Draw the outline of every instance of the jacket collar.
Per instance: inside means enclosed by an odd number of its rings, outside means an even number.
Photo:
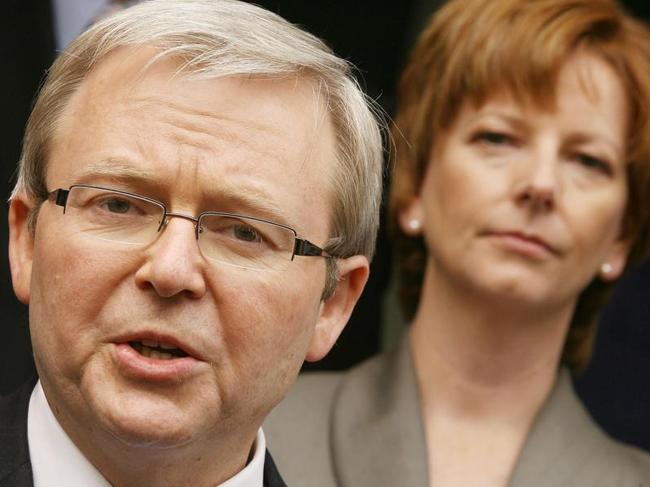
[[[403,340],[402,345],[396,350],[385,355],[382,360],[372,360],[351,371],[339,390],[339,394],[335,401],[332,424],[333,458],[339,485],[406,485],[411,486],[428,485],[426,445],[416,378],[407,340]],[[395,455],[387,455],[386,451],[394,451]]]
[[[418,386],[408,342],[405,338],[398,349],[352,370],[342,384],[333,409],[332,451],[335,474],[340,485],[396,485],[423,486],[428,485],[427,451]],[[583,480],[594,477],[592,485],[599,485],[600,459],[620,456],[622,450],[598,428],[576,396],[568,370],[561,369],[551,393],[534,420],[509,482],[509,487],[527,487],[541,484],[550,487],[573,485],[586,485]]]

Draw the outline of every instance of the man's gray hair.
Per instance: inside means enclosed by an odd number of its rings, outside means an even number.
[[[213,78],[228,76],[286,76],[305,77],[316,82],[333,124],[337,144],[335,165],[331,191],[334,197],[330,241],[326,251],[341,258],[359,254],[373,258],[381,200],[383,165],[382,135],[376,105],[365,96],[353,77],[350,64],[336,56],[323,42],[273,13],[253,5],[235,0],[150,0],[124,10],[97,23],[73,42],[54,62],[42,87],[27,125],[14,193],[25,191],[36,203],[35,217],[39,204],[47,198],[46,175],[49,145],[55,135],[58,121],[68,101],[91,70],[104,56],[123,46],[153,46],[158,53],[151,62],[163,57],[172,56],[179,60],[179,72],[192,77]],[[335,267],[330,265],[324,297],[330,296],[336,284]]]

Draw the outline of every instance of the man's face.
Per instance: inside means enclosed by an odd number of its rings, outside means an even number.
[[[29,303],[31,332],[39,376],[49,401],[68,434],[77,440],[90,430],[100,438],[116,438],[125,445],[172,446],[232,438],[249,445],[268,410],[282,398],[306,355],[322,355],[331,343],[324,344],[318,326],[332,326],[330,310],[320,300],[327,269],[323,258],[297,257],[283,271],[257,271],[206,261],[198,248],[192,221],[173,217],[151,245],[132,245],[110,242],[74,230],[62,208],[46,201],[41,207],[33,239],[26,236],[21,216],[12,218],[12,264],[17,295]],[[143,72],[141,68],[153,53],[122,49],[101,62],[68,103],[50,149],[47,174],[48,191],[81,182],[132,192],[165,202],[169,211],[193,216],[208,209],[257,216],[293,227],[299,235],[321,246],[327,241],[331,214],[330,175],[335,158],[335,143],[330,121],[310,82],[296,79],[225,78],[214,80],[191,80],[175,73],[178,63],[164,59]],[[190,356],[178,361],[146,358],[129,344],[145,340],[180,347]]]

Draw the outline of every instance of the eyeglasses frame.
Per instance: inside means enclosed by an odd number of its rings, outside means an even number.
[[[158,200],[137,194],[100,186],[81,184],[74,184],[67,189],[59,188],[48,192],[48,196],[47,200],[53,202],[58,206],[63,207],[63,213],[65,214],[69,194],[71,190],[77,187],[82,188],[103,190],[112,192],[144,201],[160,206],[163,210],[163,216],[157,230],[158,234],[167,224],[170,217],[177,217],[193,222],[195,230],[195,237],[198,242],[200,231],[200,220],[205,216],[210,215],[239,218],[243,218],[283,228],[293,233],[294,237],[294,244],[290,261],[293,261],[295,256],[321,257],[331,259],[335,257],[328,253],[323,249],[310,241],[298,237],[296,230],[289,226],[260,218],[235,213],[212,211],[204,211],[195,216],[171,212],[167,211],[167,206],[162,202]]]

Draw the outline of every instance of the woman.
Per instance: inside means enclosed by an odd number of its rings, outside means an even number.
[[[421,36],[401,81],[395,128],[396,154],[390,205],[401,262],[401,294],[405,313],[413,323],[401,348],[340,375],[306,376],[267,425],[269,441],[290,484],[356,486],[629,486],[650,485],[650,455],[609,439],[588,416],[571,387],[569,373],[580,371],[589,359],[597,315],[619,275],[648,254],[650,237],[650,32],[609,0],[452,0],[435,15]]]

